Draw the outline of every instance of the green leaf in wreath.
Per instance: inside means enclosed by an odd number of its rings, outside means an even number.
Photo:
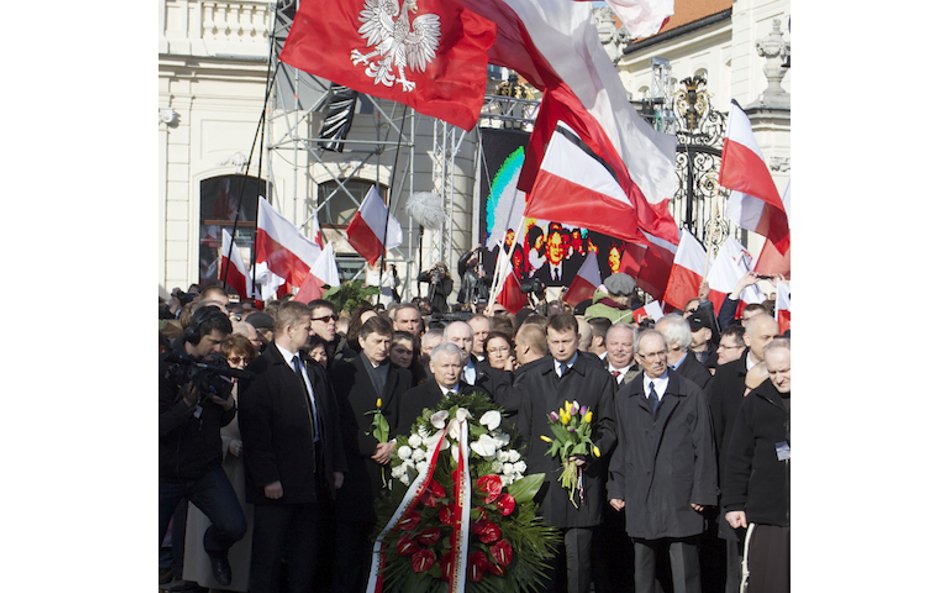
[[[545,473],[536,473],[525,476],[507,487],[508,491],[518,504],[522,504],[532,500],[542,485],[545,477]]]

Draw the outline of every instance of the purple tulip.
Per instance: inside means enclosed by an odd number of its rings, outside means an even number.
[[[552,422],[557,422],[559,421],[559,417],[556,412],[552,411],[548,414]]]
[[[584,405],[580,408],[579,416],[580,415],[581,417],[585,415],[588,410],[588,407]]]
[[[576,415],[579,410],[579,408],[578,404],[575,400],[572,405],[571,415]]]
[[[567,427],[568,432],[572,433],[575,432],[575,428],[572,426],[568,426],[570,427]]]

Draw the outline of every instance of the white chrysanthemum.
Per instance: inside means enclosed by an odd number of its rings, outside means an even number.
[[[423,442],[420,436],[416,434],[411,434],[408,440],[408,444],[413,448],[418,448]]]
[[[403,475],[407,473],[407,467],[403,464],[392,467],[391,473],[392,477],[398,479]]]
[[[502,462],[508,462],[509,460],[509,453],[505,450],[498,450],[496,454],[497,459]]]
[[[510,434],[500,431],[492,436],[499,442],[499,446],[507,446],[510,442]]]
[[[513,464],[513,469],[518,473],[522,474],[526,472],[527,467],[524,461],[520,460]]]
[[[495,460],[496,461],[493,461],[491,466],[491,470],[493,473],[497,473],[501,472],[503,464],[499,461]]]
[[[412,454],[412,448],[406,445],[400,446],[397,453],[399,458],[403,460],[407,460],[411,458]]]
[[[407,486],[410,485],[410,481],[408,475],[406,474],[408,473],[404,474],[398,478],[400,482]]]
[[[446,422],[450,412],[443,410],[431,414],[430,421],[433,426],[439,430],[445,428]]]
[[[479,420],[479,423],[492,431],[499,427],[501,420],[501,415],[499,411],[495,410],[491,410],[484,413]]]
[[[521,456],[519,452],[515,449],[511,449],[508,453],[508,461],[514,463],[520,460]]]
[[[425,459],[425,452],[421,449],[413,449],[411,456],[412,460],[417,461],[415,462]]]
[[[509,463],[503,463],[502,470],[503,474],[508,476],[513,474],[514,470],[513,464]]]
[[[505,487],[509,486],[514,483],[514,478],[511,476],[506,475],[502,475],[500,476],[502,484]]]

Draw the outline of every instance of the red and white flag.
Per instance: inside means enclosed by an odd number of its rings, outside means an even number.
[[[790,245],[790,236],[788,218],[782,201],[769,170],[763,153],[754,137],[749,118],[736,102],[732,100],[726,136],[724,141],[719,174],[719,185],[732,190],[726,206],[726,214],[740,226],[769,238],[780,253],[785,254]]]
[[[663,300],[666,305],[682,310],[690,299],[695,298],[698,294],[703,277],[706,260],[706,251],[697,239],[687,230],[682,230],[680,239],[665,292]]]
[[[498,273],[502,274],[500,288],[495,301],[510,313],[516,313],[525,307],[528,303],[527,295],[522,292],[519,281],[513,271],[512,265],[507,257],[499,257],[497,267]]]
[[[777,291],[775,311],[775,315],[778,322],[779,332],[782,334],[790,329],[791,319],[791,294],[789,282],[777,282],[776,287]]]
[[[602,284],[602,280],[600,272],[597,258],[595,253],[589,252],[563,297],[563,301],[575,306],[581,302],[588,299],[592,299],[595,290]]]
[[[306,303],[313,300],[322,298],[325,285],[337,287],[340,283],[332,244],[328,242],[311,269],[308,277],[292,300]]]
[[[654,300],[647,304],[634,310],[633,313],[633,318],[636,323],[640,322],[642,319],[649,318],[656,322],[664,316],[663,306],[660,301]]]
[[[791,277],[791,250],[789,247],[784,255],[777,250],[772,241],[767,238],[760,253],[757,258],[754,268],[755,272],[762,274],[775,275],[780,275],[789,280]],[[789,180],[783,194],[782,199],[787,215],[789,221],[791,217],[790,204],[790,182]]]
[[[258,200],[256,243],[256,264],[266,263],[265,269],[259,267],[255,278],[259,283],[274,285],[273,277],[283,279],[292,286],[301,287],[308,276],[311,268],[321,253],[319,246],[301,234],[294,224],[285,218],[261,196]],[[266,282],[260,281],[263,275],[273,276]]]
[[[653,35],[658,32],[663,25],[674,12],[674,0],[606,0],[607,4],[619,18],[633,40]]]
[[[396,219],[389,214],[388,209],[374,185],[369,190],[355,215],[350,222],[346,230],[348,241],[353,248],[372,266],[385,250],[402,245],[402,231],[401,226]],[[383,240],[386,245],[383,249]]]
[[[285,63],[363,93],[409,105],[419,112],[438,118],[470,131],[478,121],[486,89],[487,53],[495,38],[495,24],[451,0],[406,0],[400,2],[341,0],[302,0],[280,56]]]
[[[236,290],[241,300],[247,300],[252,292],[251,280],[245,264],[237,246],[233,243],[229,230],[221,228],[220,265],[220,281]]]
[[[715,312],[720,310],[721,305],[727,297],[735,288],[739,281],[750,271],[752,258],[749,252],[733,237],[729,237],[720,250],[708,273],[707,279],[709,288],[709,294],[708,299],[713,303]],[[739,299],[746,304],[763,302],[764,298],[756,284],[743,289]]]
[[[643,246],[638,246],[636,251],[641,253],[640,268],[635,278],[639,287],[656,299],[661,299],[666,292],[679,244],[679,240],[676,236],[676,242],[671,242],[657,236],[644,232],[647,243]]]

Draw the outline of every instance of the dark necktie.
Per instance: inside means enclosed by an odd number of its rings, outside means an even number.
[[[559,366],[560,374],[560,378],[564,377],[567,372],[569,368],[566,363],[559,363],[560,367]]]
[[[660,401],[658,397],[657,393],[654,387],[654,382],[649,382],[649,392],[647,400],[648,401],[653,418],[656,416]]]
[[[310,414],[311,425],[313,430],[314,442],[319,440],[317,417],[314,398],[310,394],[304,375],[304,367],[300,357],[297,355],[293,357],[293,364],[296,371],[305,395],[306,395],[307,402]]]
[[[560,273],[559,268],[554,268],[554,282],[560,282]]]

